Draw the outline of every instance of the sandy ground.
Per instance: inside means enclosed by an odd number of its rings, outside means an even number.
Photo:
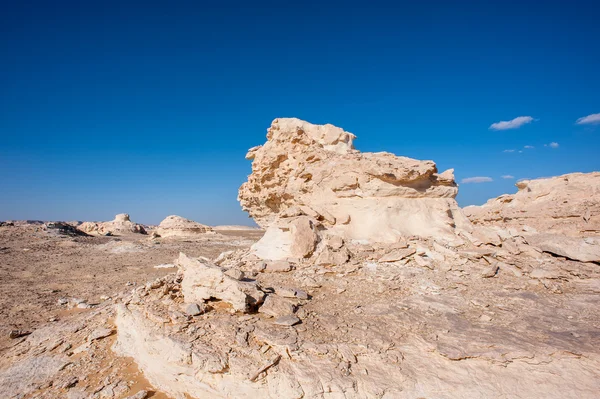
[[[103,303],[102,297],[113,297],[119,293],[175,271],[173,268],[157,268],[153,266],[172,262],[180,251],[193,256],[217,257],[221,252],[248,246],[261,237],[263,231],[225,231],[198,239],[150,239],[149,236],[136,234],[116,237],[70,237],[49,232],[39,225],[0,226],[0,320],[0,355],[10,346],[9,331],[14,330],[32,331],[44,325],[69,317],[70,313],[81,310],[67,310],[65,305],[59,305],[59,299],[80,298],[91,304]]]

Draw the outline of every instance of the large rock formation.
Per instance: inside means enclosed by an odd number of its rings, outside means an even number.
[[[387,153],[361,153],[353,148],[354,135],[332,125],[315,125],[293,118],[275,119],[267,133],[267,141],[264,145],[250,149],[246,158],[252,160],[252,173],[239,190],[239,200],[242,206],[259,225],[266,229],[265,237],[254,247],[256,255],[266,259],[302,258],[311,256],[317,249],[316,245],[327,235],[338,236],[348,242],[371,243],[394,243],[402,236],[443,237],[453,239],[456,228],[470,230],[470,224],[462,214],[454,199],[458,191],[451,169],[439,174],[434,162],[416,160]]]
[[[78,229],[89,234],[98,234],[102,235],[111,234],[118,234],[116,235],[133,233],[142,234],[146,234],[146,230],[142,225],[132,222],[128,214],[122,213],[124,214],[116,214],[114,221],[104,222],[85,222],[78,226]]]
[[[505,227],[519,227],[526,225],[539,231],[576,237],[600,234],[600,171],[591,173],[574,173],[548,178],[519,181],[516,185],[519,191],[515,194],[507,194],[491,199],[482,206],[468,206],[463,209],[464,213],[476,224],[484,225],[488,224],[501,225]]]
[[[600,172],[592,173],[575,173],[549,178],[519,181],[516,185],[519,191],[512,195],[507,194],[490,200],[482,206],[470,206],[464,208],[464,212],[476,226],[489,226],[500,227],[511,233],[520,232],[529,244],[544,252],[584,262],[600,262]]]
[[[177,236],[191,236],[212,232],[212,228],[210,227],[176,215],[171,215],[164,219],[157,228],[156,233],[162,237]]]

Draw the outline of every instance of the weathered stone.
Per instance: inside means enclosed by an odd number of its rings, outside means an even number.
[[[78,229],[87,233],[92,234],[107,235],[135,233],[140,234],[147,234],[145,229],[142,225],[132,222],[128,214],[118,214],[113,221],[107,222],[85,222],[78,226]]]
[[[149,392],[145,390],[142,390],[133,395],[131,395],[124,399],[145,399],[148,397],[149,393]]]
[[[464,208],[464,212],[471,220],[480,224],[493,224],[499,227],[504,227],[514,236],[534,234],[540,232],[563,236],[580,237],[584,231],[600,231],[600,198],[597,191],[600,186],[600,171],[590,173],[573,173],[555,177],[520,181],[516,185],[519,191],[515,194],[501,196],[490,200],[482,206],[470,206]],[[517,229],[525,231],[520,233]]]
[[[527,239],[530,245],[534,246],[545,252],[584,262],[600,262],[600,245],[589,244],[584,239],[552,234],[537,234],[528,237]]]
[[[280,297],[276,295],[268,295],[258,310],[259,312],[267,315],[273,317],[278,317],[294,313],[296,309],[295,305],[289,300],[285,298]]]
[[[414,254],[417,251],[413,248],[408,248],[404,249],[396,249],[389,252],[379,259],[379,262],[393,262],[402,260]]]
[[[287,316],[282,316],[278,318],[274,321],[274,324],[285,326],[292,326],[300,322],[300,320],[297,316],[293,315],[285,315]]]
[[[182,270],[183,274],[183,279],[181,285],[185,301],[189,303],[194,303],[203,302],[209,299],[214,298],[230,303],[235,311],[247,312],[253,307],[258,305],[263,302],[264,294],[253,281],[240,281],[227,276],[219,266],[204,263],[180,253],[177,263]]]
[[[185,309],[185,313],[190,316],[197,316],[202,314],[206,312],[204,304],[201,306],[195,303],[191,303],[187,305]]]
[[[287,261],[279,260],[281,261],[276,261],[266,262],[263,271],[266,272],[287,272],[292,271],[293,267],[291,263]]]
[[[498,263],[494,262],[483,270],[481,273],[481,277],[484,278],[490,278],[494,277],[498,273],[499,267]]]
[[[175,215],[171,215],[164,219],[159,225],[156,232],[160,237],[181,236],[193,236],[212,232],[212,228],[210,227],[185,218]]]
[[[88,336],[88,341],[93,341],[105,338],[111,335],[115,332],[114,329],[110,328],[99,328],[95,330]]]
[[[316,258],[315,263],[317,265],[327,266],[328,265],[341,265],[347,262],[350,256],[350,255],[347,249],[343,247],[339,250],[334,250],[328,247],[326,247],[321,250]]]
[[[245,276],[244,277],[244,272],[240,270],[237,268],[230,268],[225,271],[225,275],[226,275],[236,280],[243,280]]]

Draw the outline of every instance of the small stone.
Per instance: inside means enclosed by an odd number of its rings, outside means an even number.
[[[202,314],[205,313],[205,308],[204,306],[200,306],[196,303],[192,303],[188,305],[187,304],[185,311],[185,313],[191,316],[197,316]]]
[[[31,331],[17,330],[11,330],[9,333],[9,338],[12,339],[20,338],[21,337],[26,336],[32,333]]]
[[[268,295],[264,302],[258,310],[258,312],[272,317],[279,317],[283,315],[291,314],[295,312],[296,308],[292,302],[287,299],[280,297],[276,295]]]
[[[57,302],[58,302],[58,305],[66,305],[68,303],[68,299],[66,298],[59,298]]]
[[[88,336],[88,341],[92,342],[93,341],[102,339],[111,335],[114,333],[114,330],[110,328],[99,328],[95,330]]]
[[[277,318],[274,322],[274,324],[285,326],[292,326],[300,322],[300,320],[297,316],[293,315],[287,315]]]
[[[306,300],[310,299],[308,293],[302,290],[296,289],[295,292],[295,297],[299,299]]]
[[[497,263],[493,263],[482,271],[481,276],[483,278],[490,278],[494,277],[497,273],[499,269],[499,267]]]
[[[64,389],[68,389],[74,387],[79,381],[78,377],[75,377],[75,376],[66,380],[65,382],[60,385],[60,388]]]
[[[263,271],[266,272],[288,272],[292,270],[293,268],[290,262],[284,261],[276,261],[272,262],[267,262]]]
[[[239,281],[244,279],[245,276],[243,271],[240,270],[236,268],[231,268],[224,272],[224,274],[234,279]]]

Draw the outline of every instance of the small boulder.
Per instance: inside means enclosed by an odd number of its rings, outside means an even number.
[[[200,304],[195,303],[191,303],[187,305],[185,309],[185,313],[190,316],[197,316],[202,314],[206,312],[206,305],[204,304],[198,305]]]
[[[258,312],[266,315],[272,317],[280,317],[286,315],[293,314],[296,310],[296,306],[289,300],[276,295],[268,295],[263,303],[258,310]]]

